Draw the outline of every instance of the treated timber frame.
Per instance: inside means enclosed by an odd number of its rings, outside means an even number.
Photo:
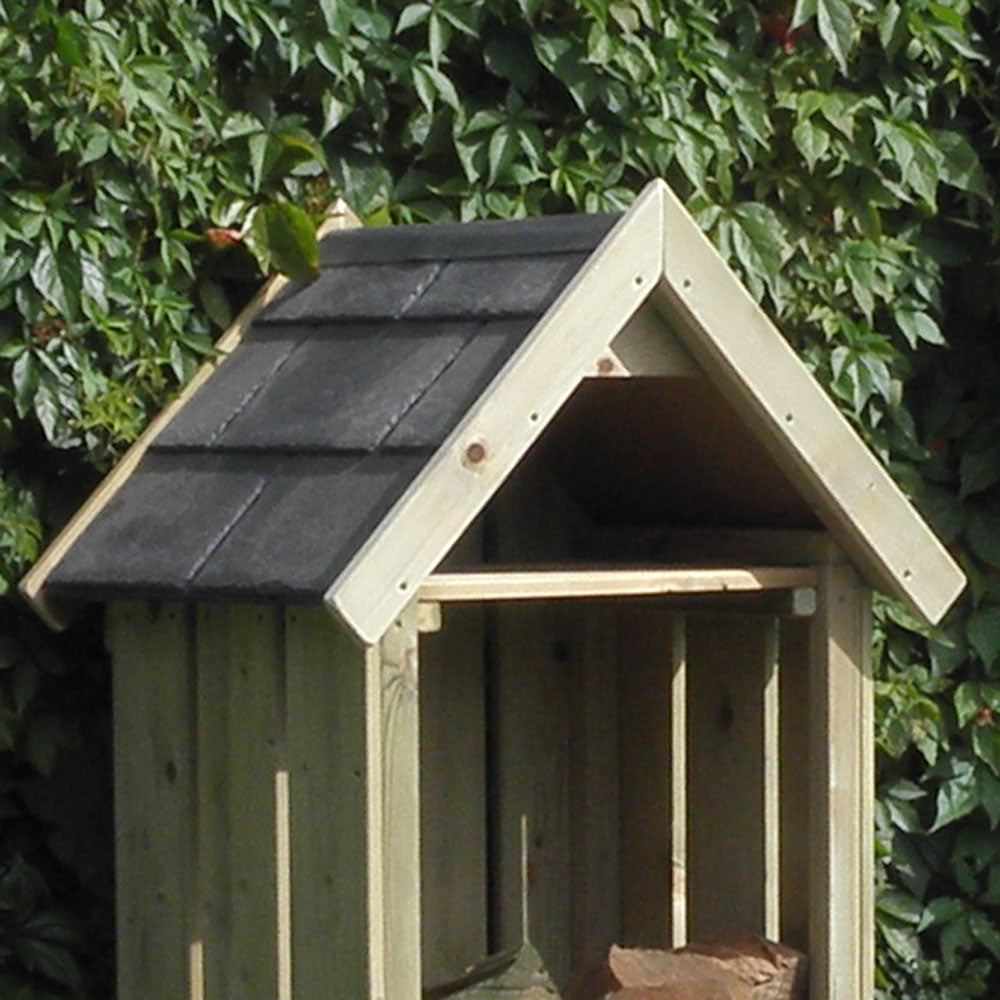
[[[645,661],[654,672],[637,694],[645,702],[657,672],[665,678],[669,717],[664,734],[668,746],[666,775],[669,817],[665,835],[669,867],[668,892],[649,904],[664,913],[666,941],[677,948],[687,942],[695,913],[694,935],[709,933],[734,905],[751,908],[740,916],[751,921],[753,908],[759,907],[761,929],[774,940],[796,931],[782,926],[783,913],[797,911],[803,886],[793,884],[802,868],[788,868],[782,831],[803,831],[786,800],[808,803],[808,851],[789,844],[794,853],[808,858],[808,941],[813,960],[811,1000],[845,1000],[872,996],[874,960],[873,893],[873,722],[870,662],[870,593],[839,554],[818,538],[804,548],[809,554],[824,553],[828,560],[812,566],[725,569],[612,568],[565,570],[485,570],[431,574],[418,595],[422,605],[437,610],[440,604],[537,602],[608,598],[634,608],[635,625],[625,641],[633,657],[629,675]],[[732,800],[756,786],[740,779],[719,803],[719,791],[697,757],[691,757],[688,729],[694,712],[695,732],[704,732],[716,707],[705,681],[715,685],[724,676],[731,692],[748,686],[741,703],[757,710],[760,803],[748,800],[744,814],[763,816],[758,849],[763,868],[758,901],[732,899],[717,913],[709,899],[698,899],[692,912],[690,893],[701,891],[690,880],[687,840],[693,808],[696,828],[718,829],[731,815]],[[732,639],[760,665],[755,670],[729,658],[730,644],[712,652],[720,635],[709,602],[741,586],[746,597],[762,589],[818,589],[817,614],[795,618],[790,640],[783,643],[779,616],[745,617],[747,635]],[[686,613],[674,612],[662,619],[665,631],[650,630],[644,602],[656,597],[670,604],[700,590],[707,600],[689,623]],[[781,734],[789,726],[809,729],[808,795],[789,792],[800,783],[800,749]],[[657,866],[640,856],[634,886],[647,881]],[[781,664],[786,658],[794,667],[785,696]],[[785,555],[804,551],[801,538],[788,537]],[[633,807],[645,823],[646,797],[640,796]],[[628,790],[624,794],[623,836],[628,836]],[[795,673],[808,678],[808,691],[800,689]],[[721,859],[709,860],[710,871],[725,867]],[[753,826],[734,834],[753,840]],[[794,761],[789,775],[783,774],[785,758]],[[605,621],[600,610],[587,621]]]
[[[571,905],[558,880],[584,882],[613,848],[605,831],[570,832],[565,815],[550,818],[560,837],[573,838],[573,857],[550,879],[553,915],[598,940],[613,927],[603,904],[616,894],[635,897],[621,923],[659,921],[665,943],[682,945],[698,921],[717,918],[688,828],[724,822],[715,791],[727,786],[722,761],[692,751],[692,737],[716,712],[712,683],[721,683],[751,706],[752,790],[764,829],[744,828],[762,862],[761,882],[742,887],[737,906],[769,934],[807,941],[813,958],[812,1000],[866,1000],[872,995],[872,706],[869,593],[853,566],[936,622],[963,586],[963,575],[662,182],[653,182],[601,244],[325,594],[327,610],[269,606],[112,604],[108,625],[114,661],[120,989],[124,1000],[151,994],[201,1000],[292,1000],[326,993],[382,1000],[417,1000],[421,990],[420,633],[442,629],[440,603],[488,604],[502,625],[514,601],[530,608],[507,658],[509,688],[549,663],[555,619],[577,600],[588,600],[579,691],[559,693],[574,757],[597,763],[615,740],[599,708],[650,709],[650,731],[613,749],[623,768],[639,760],[639,739],[655,742],[656,759],[615,800],[613,822],[626,832],[642,824],[650,797],[667,803],[654,852],[667,865],[666,885],[643,897],[649,858],[624,862]],[[441,572],[437,567],[584,378],[707,378],[758,435],[834,536],[752,538],[742,533],[673,532],[647,566]],[[209,364],[151,426],[26,578],[21,589],[51,624],[64,624],[64,609],[48,603],[42,587],[50,570],[134,470],[151,440],[213,371]],[[574,803],[590,809],[613,784],[607,761],[589,771],[593,786],[568,773]],[[738,669],[713,647],[712,621],[731,615],[728,642],[749,651],[750,669]],[[218,343],[225,355],[284,283],[272,282]],[[624,627],[641,656],[612,683],[607,675]],[[546,749],[544,733],[505,733],[522,761]],[[488,646],[488,622],[466,618],[459,641],[478,641]],[[608,533],[609,558],[630,558],[621,541]],[[357,224],[344,208],[327,228]],[[500,841],[511,841],[509,815],[500,825]],[[630,612],[618,618],[607,607],[617,601]],[[661,565],[689,558],[701,566]]]
[[[963,573],[665,184],[653,180],[567,286],[489,388],[474,405],[324,595],[326,603],[366,642],[376,641],[517,464],[579,382],[597,374],[682,372],[693,358],[701,372],[725,389],[737,411],[758,433],[780,465],[812,503],[846,553],[877,584],[900,597],[929,621],[938,621],[965,585]],[[662,323],[663,350],[653,348],[651,305]],[[616,351],[617,337],[627,334]]]

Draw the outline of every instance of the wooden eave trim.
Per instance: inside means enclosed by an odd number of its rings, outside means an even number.
[[[425,601],[446,602],[655,596],[791,590],[815,587],[819,578],[815,569],[799,567],[683,567],[677,568],[652,567],[623,569],[585,568],[550,570],[501,570],[436,573],[430,575],[419,588],[419,599]]]
[[[251,324],[265,307],[274,300],[290,281],[286,276],[278,275],[268,280],[215,343],[215,357],[202,365],[174,399],[159,412],[81,507],[50,543],[41,557],[19,583],[20,592],[47,624],[56,629],[65,629],[73,615],[71,607],[50,600],[44,592],[44,586],[51,572],[61,561],[70,547],[112,499],[132,474],[153,441],[222,362],[238,345]],[[320,239],[337,230],[359,227],[362,223],[342,200],[338,200],[331,214],[319,227],[317,235]]]
[[[458,537],[512,471],[561,406],[658,283],[662,272],[663,201],[667,188],[663,181],[652,181],[604,239],[489,386],[324,595],[326,604],[365,642],[374,642],[383,634]]]
[[[834,537],[874,584],[898,596],[932,623],[939,621],[966,585],[963,572],[734,274],[673,193],[667,188],[662,195],[665,231],[663,273],[654,297],[669,318],[672,329],[742,417],[760,433],[779,463],[818,510]]]

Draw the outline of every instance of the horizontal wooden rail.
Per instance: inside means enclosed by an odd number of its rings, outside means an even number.
[[[716,594],[809,588],[816,586],[817,578],[814,569],[797,567],[695,568],[660,568],[591,568],[528,570],[518,569],[437,573],[429,576],[420,588],[419,597],[425,601],[472,601],[703,594]]]

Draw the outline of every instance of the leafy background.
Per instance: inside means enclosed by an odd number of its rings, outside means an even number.
[[[793,7],[735,0],[431,0],[409,3],[389,0],[0,0],[0,756],[0,998],[112,997],[108,677],[96,612],[84,616],[62,637],[47,633],[17,599],[12,585],[150,415],[212,350],[213,340],[270,269],[307,277],[316,265],[314,226],[341,194],[367,224],[622,208],[651,176],[664,176],[959,558],[973,583],[942,629],[928,632],[887,599],[877,602],[879,988],[881,997],[948,1000],[1000,994],[1000,360],[996,344],[1000,294],[997,211],[1000,11],[997,0],[802,0]]]

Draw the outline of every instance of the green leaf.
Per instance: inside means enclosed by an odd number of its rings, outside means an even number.
[[[986,725],[975,725],[972,730],[972,745],[977,756],[988,765],[995,775],[1000,776],[1000,732],[993,723]]]
[[[946,342],[936,321],[924,311],[905,308],[897,308],[894,313],[894,317],[901,331],[906,338],[911,347],[915,348],[920,341],[941,346]]]
[[[815,0],[818,34],[836,58],[842,72],[846,74],[848,58],[852,49],[855,24],[849,0]]]
[[[980,802],[989,817],[991,831],[996,828],[1000,820],[1000,782],[987,768],[979,768],[977,775],[977,791]]]
[[[982,706],[982,702],[979,691],[979,684],[971,682],[963,682],[956,687],[953,699],[959,724],[962,728],[975,716]]]
[[[395,30],[397,34],[428,20],[432,10],[431,6],[426,3],[412,3],[403,9],[398,19]]]
[[[974,766],[969,763],[958,769],[955,775],[945,780],[938,789],[936,805],[936,817],[930,832],[934,832],[970,814],[979,804],[979,799]]]
[[[483,51],[483,58],[486,68],[496,76],[510,80],[515,86],[524,91],[532,87],[537,79],[539,70],[538,62],[532,49],[519,35],[493,32],[487,41]]]
[[[967,633],[970,644],[988,668],[992,666],[1000,656],[1000,605],[981,609],[975,612],[969,619],[967,623]]]
[[[992,920],[979,910],[972,910],[969,915],[969,924],[973,937],[990,952],[999,963],[1000,961],[1000,931]]]
[[[43,244],[30,271],[33,283],[42,296],[53,305],[62,317],[67,320],[75,319],[79,312],[80,296],[83,280],[78,255],[65,246],[61,247],[57,253],[47,244]]]
[[[323,125],[320,133],[321,137],[325,137],[342,123],[352,109],[350,105],[336,97],[332,92],[327,91],[322,95],[323,119]]]
[[[909,893],[901,890],[887,890],[880,893],[877,900],[877,909],[883,913],[889,914],[906,923],[918,924],[924,911],[923,904]]]
[[[996,444],[983,450],[963,452],[960,462],[960,495],[962,499],[986,489],[1000,480],[1000,444]]]
[[[817,14],[817,0],[797,0],[792,16],[790,26],[791,30],[800,27]]]
[[[961,900],[953,897],[939,897],[932,900],[924,909],[918,924],[917,930],[921,931],[950,922],[960,915],[964,909],[964,905]]]
[[[970,514],[966,531],[966,537],[970,548],[975,556],[992,566],[1000,568],[1000,515],[992,507],[981,507],[973,510]]]
[[[810,172],[814,171],[817,164],[830,147],[830,137],[827,131],[813,122],[811,118],[801,118],[793,128],[792,135],[793,141],[805,159]]]
[[[198,288],[200,300],[204,309],[214,324],[222,329],[228,328],[232,320],[232,311],[226,294],[217,282],[206,279],[200,282]]]
[[[308,283],[317,276],[319,267],[319,254],[314,225],[306,213],[288,202],[275,202],[261,207],[255,212],[251,226],[255,245],[264,248],[268,262],[281,272],[302,283]]]
[[[489,172],[487,181],[491,186],[511,163],[519,150],[520,144],[517,135],[509,125],[502,125],[492,134],[488,149]]]
[[[58,56],[65,64],[76,68],[83,67],[86,63],[85,47],[86,41],[84,34],[76,24],[67,16],[61,16],[55,20],[56,40],[55,50]]]

